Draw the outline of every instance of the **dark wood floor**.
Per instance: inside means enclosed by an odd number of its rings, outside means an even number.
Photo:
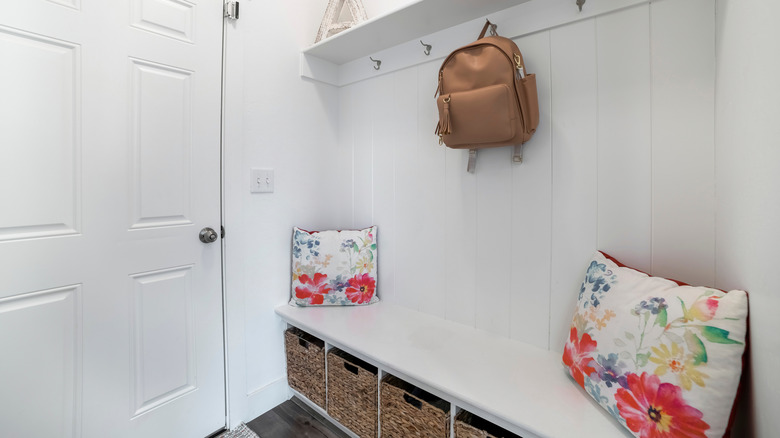
[[[262,438],[349,438],[347,435],[322,417],[296,397],[285,402],[248,423],[247,426]]]

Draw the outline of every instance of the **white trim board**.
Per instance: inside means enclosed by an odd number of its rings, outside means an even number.
[[[339,87],[432,61],[441,60],[454,50],[475,40],[486,18],[498,25],[498,33],[504,37],[516,38],[651,2],[653,0],[588,0],[583,8],[583,12],[579,12],[573,0],[533,0],[475,19],[427,35],[415,36],[409,41],[387,48],[379,46],[377,51],[365,56],[359,53],[348,58],[341,56],[335,59],[319,56],[320,52],[311,49],[325,43],[335,44],[340,35],[324,41],[301,53],[300,76]],[[425,56],[420,40],[433,46],[430,55]],[[382,61],[380,69],[375,71],[373,62],[367,58],[369,56]],[[371,20],[361,27],[364,34],[372,30]],[[367,40],[373,40],[367,35]]]
[[[453,414],[460,407],[525,437],[573,437],[586,430],[594,436],[631,436],[565,374],[560,354],[497,336],[463,325],[387,303],[382,302],[371,306],[353,307],[298,308],[285,305],[276,308],[276,313],[285,321],[386,371],[451,402]]]

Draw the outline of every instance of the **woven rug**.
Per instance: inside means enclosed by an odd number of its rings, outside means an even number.
[[[246,424],[242,423],[231,431],[226,432],[216,438],[259,438],[259,436],[245,425]]]

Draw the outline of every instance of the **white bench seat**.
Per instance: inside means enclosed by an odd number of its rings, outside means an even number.
[[[560,354],[501,337],[460,324],[383,302],[374,305],[359,307],[322,307],[298,308],[285,305],[276,308],[276,313],[289,324],[308,332],[331,344],[367,361],[388,372],[524,437],[552,437],[559,438],[632,436],[603,410],[566,375],[562,367]]]

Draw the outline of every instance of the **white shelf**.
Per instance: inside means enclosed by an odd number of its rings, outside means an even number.
[[[504,37],[515,38],[642,4],[652,0],[588,0],[581,13],[573,0],[419,0],[414,3],[368,21],[320,42],[300,53],[300,75],[305,78],[340,87],[446,57],[451,51],[474,40],[487,17],[498,26],[498,33]],[[424,55],[419,39],[433,46],[430,55]],[[382,60],[381,69],[375,70],[369,56]]]
[[[559,354],[480,331],[466,326],[382,302],[374,305],[358,307],[324,307],[298,308],[285,305],[276,308],[276,312],[283,320],[375,365],[455,404],[525,437],[557,437],[566,438],[576,436],[632,436],[619,425],[569,378],[565,375]]]
[[[419,0],[404,7],[368,20],[350,29],[323,40],[303,51],[304,55],[311,55],[338,65],[414,39],[501,10],[529,1],[530,0]]]

